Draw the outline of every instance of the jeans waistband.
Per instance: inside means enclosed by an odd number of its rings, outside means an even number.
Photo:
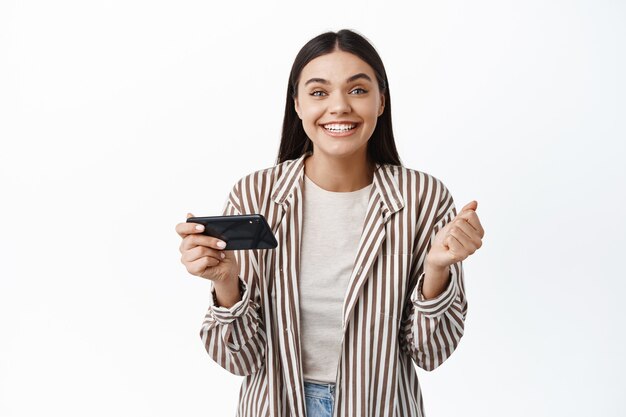
[[[304,383],[305,390],[311,392],[316,392],[321,394],[326,393],[334,394],[335,390],[335,383],[327,383],[308,381],[305,380]]]

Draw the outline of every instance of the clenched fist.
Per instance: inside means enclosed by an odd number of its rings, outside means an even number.
[[[474,200],[463,207],[460,213],[451,221],[438,231],[434,238],[432,245],[426,257],[426,262],[429,267],[436,269],[443,269],[457,262],[464,260],[482,246],[482,239],[485,235],[477,214],[476,215],[477,201]]]

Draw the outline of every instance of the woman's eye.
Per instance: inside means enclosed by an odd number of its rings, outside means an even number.
[[[360,93],[357,94],[363,94],[367,93],[367,90],[366,90],[362,88],[354,88],[356,89],[352,90],[352,92],[359,90],[362,92]]]
[[[316,90],[312,92],[311,91],[310,95],[315,96],[322,96],[320,95],[325,94],[323,91],[319,90]],[[321,94],[317,94],[317,93],[321,93]]]

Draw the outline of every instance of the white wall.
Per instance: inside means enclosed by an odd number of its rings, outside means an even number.
[[[406,6],[361,1],[300,3],[292,2],[119,1],[95,2],[58,0],[0,2],[0,333],[0,415],[8,417],[51,415],[76,416],[234,416],[241,378],[229,374],[209,359],[198,334],[207,306],[209,282],[188,274],[180,262],[179,239],[173,228],[190,211],[197,215],[218,215],[234,182],[244,174],[273,165],[276,158],[289,70],[300,46],[325,30],[354,29],[369,37],[381,55],[388,70],[396,139],[404,165],[436,175],[450,188],[458,208],[475,198],[486,233],[483,247],[464,263],[469,306],[465,335],[454,355],[432,374],[418,369],[429,416],[623,416],[626,408],[620,398],[624,387],[624,315],[625,184],[626,4],[618,1],[422,1]]]

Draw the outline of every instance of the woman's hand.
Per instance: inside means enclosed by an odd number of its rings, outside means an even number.
[[[239,271],[239,266],[232,250],[225,251],[217,244],[221,241],[214,237],[206,236],[201,234],[204,229],[201,224],[184,222],[176,225],[176,231],[183,240],[179,248],[181,255],[181,260],[190,274],[214,281],[216,283],[223,284],[237,282]],[[194,216],[190,213],[188,213],[187,218]],[[195,228],[200,225],[200,229]]]
[[[477,207],[477,201],[473,200],[462,208],[462,209],[452,221],[448,223],[436,234],[425,261],[429,269],[438,270],[443,270],[447,267],[457,262],[464,260],[482,246],[482,239],[484,236],[484,231],[481,225],[478,217],[475,211]]]

